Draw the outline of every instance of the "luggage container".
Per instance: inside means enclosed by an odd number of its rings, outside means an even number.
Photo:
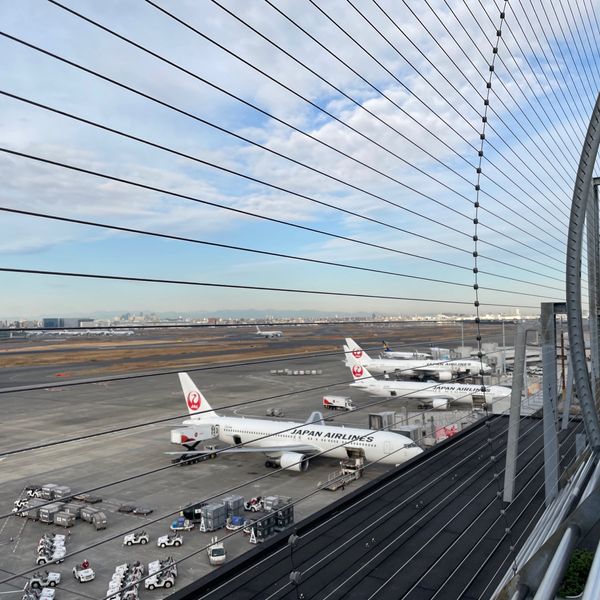
[[[67,528],[72,527],[75,523],[75,517],[74,515],[64,511],[59,511],[54,514],[53,519],[54,524]]]
[[[291,503],[293,498],[289,497],[279,496],[273,495],[275,496],[268,496],[263,498],[263,506],[265,511],[268,512],[275,511],[282,507]]]
[[[92,519],[94,514],[96,514],[101,511],[96,508],[94,508],[90,506],[82,506],[80,512],[80,518],[85,521],[91,523],[92,523]]]
[[[72,515],[76,518],[80,518],[82,508],[84,508],[84,505],[76,503],[71,503],[65,505],[62,510]]]
[[[23,517],[28,518],[34,520],[39,520],[39,511],[40,505],[46,504],[43,499],[34,498],[29,499],[27,509],[20,513]]]
[[[227,518],[227,510],[224,502],[208,504],[202,508],[202,515],[205,527],[207,531],[213,531],[221,528],[225,526]]]
[[[91,522],[94,526],[96,530],[107,529],[107,518],[105,512],[97,512],[92,515]]]
[[[39,521],[46,523],[53,523],[55,514],[61,511],[64,505],[61,503],[55,503],[40,507],[39,512]]]
[[[41,491],[41,495],[40,497],[46,500],[50,500],[54,499],[54,490],[58,487],[60,487],[56,484],[50,483],[51,484],[46,484],[42,486]]]
[[[53,494],[54,492],[54,498],[59,499],[64,498],[71,495],[72,491],[70,487],[66,486],[56,486],[54,489]]]
[[[226,508],[227,517],[233,516],[237,516],[241,515],[244,509],[244,498],[239,495],[231,495],[223,498],[223,502]]]
[[[279,509],[276,514],[275,524],[274,527],[275,531],[281,531],[291,526],[294,522],[294,509],[293,505],[291,505],[286,507]]]

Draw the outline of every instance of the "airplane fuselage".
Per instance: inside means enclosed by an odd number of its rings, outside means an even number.
[[[350,451],[359,451],[368,462],[376,461],[386,464],[399,464],[421,453],[421,449],[406,436],[386,431],[373,431],[364,429],[328,426],[295,422],[272,421],[261,419],[230,417],[209,418],[197,419],[191,418],[185,421],[184,425],[207,424],[218,426],[218,439],[230,445],[244,444],[247,446],[272,448],[279,445],[283,447],[303,444],[314,447],[316,452],[322,452],[326,457],[342,459],[348,458]],[[269,456],[277,452],[264,452]],[[311,451],[303,454],[311,455]]]
[[[491,402],[498,398],[510,397],[511,392],[509,388],[501,386],[485,386],[485,393],[479,385],[444,383],[435,384],[431,383],[408,382],[371,379],[358,380],[349,385],[376,396],[422,399],[447,398],[457,401],[470,401],[473,395],[484,395],[487,402]]]

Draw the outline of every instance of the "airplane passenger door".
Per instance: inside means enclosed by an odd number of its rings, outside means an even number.
[[[385,441],[384,444],[384,454],[387,455],[391,454],[392,453],[392,449],[391,442],[387,441]]]

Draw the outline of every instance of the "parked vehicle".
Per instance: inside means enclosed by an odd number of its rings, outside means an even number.
[[[211,545],[207,548],[207,552],[209,559],[210,564],[214,566],[218,566],[222,564],[226,561],[226,553],[225,548],[222,542],[219,542],[217,536],[211,538]]]
[[[175,582],[175,578],[171,575],[167,575],[165,576],[158,574],[146,578],[144,584],[146,589],[153,590],[160,587],[167,588],[171,588]]]
[[[144,545],[149,542],[149,536],[146,531],[139,531],[141,532],[136,532],[125,535],[123,540],[123,544],[129,546],[136,544],[140,544]]]
[[[339,396],[331,395],[327,395],[322,398],[323,407],[324,407],[330,410],[354,410],[354,406],[352,401],[350,397]]]
[[[263,510],[263,498],[260,496],[256,497],[252,497],[249,501],[244,503],[244,509],[247,511],[258,512]]]
[[[92,581],[95,577],[95,571],[90,567],[85,568],[81,565],[75,565],[72,570],[74,578],[78,580],[81,583]]]
[[[64,547],[62,548],[57,548],[52,551],[47,553],[43,553],[37,556],[36,563],[39,566],[51,563],[59,563],[63,562],[66,554]]]
[[[195,527],[194,523],[183,517],[178,517],[170,526],[171,531],[189,531]]]
[[[164,535],[159,537],[157,541],[157,546],[162,548],[174,546],[177,547],[181,546],[183,543],[183,538],[180,534],[175,533],[171,534]]]
[[[36,588],[54,587],[60,582],[61,578],[61,574],[56,572],[50,572],[46,570],[43,573],[39,572],[35,572],[30,580],[30,587],[35,589]]]
[[[153,509],[149,508],[141,507],[135,507],[132,512],[133,514],[137,515],[146,516],[152,513],[153,513]]]

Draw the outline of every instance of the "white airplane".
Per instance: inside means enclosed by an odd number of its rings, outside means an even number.
[[[487,405],[491,405],[498,400],[504,398],[510,398],[511,389],[503,386],[485,386],[457,383],[414,382],[404,381],[378,380],[350,354],[350,367],[354,382],[349,385],[378,397],[391,397],[408,398],[421,400],[423,404],[431,404],[432,408],[443,410],[448,408],[450,403],[471,403],[474,396],[483,397]]]
[[[345,338],[349,353],[345,349],[346,357],[352,355],[363,366],[368,368],[375,373],[390,373],[407,376],[424,376],[435,377],[441,381],[450,381],[454,375],[472,373],[478,375],[482,369],[484,373],[488,373],[492,370],[488,365],[477,360],[467,359],[456,359],[445,361],[431,360],[371,359],[352,338]]]
[[[268,331],[264,330],[260,330],[259,326],[257,324],[256,326],[257,331],[256,335],[266,338],[282,337],[283,335],[283,331],[273,330]]]
[[[305,423],[276,421],[263,419],[219,416],[193,382],[187,373],[178,373],[190,417],[182,423],[187,427],[187,439],[193,441],[195,428],[207,439],[215,437],[231,446],[221,451],[225,453],[264,453],[267,458],[265,467],[281,467],[285,469],[299,472],[307,470],[311,455],[322,453],[328,458],[344,459],[362,457],[370,462],[377,461],[386,464],[400,464],[424,452],[410,438],[393,432],[324,425],[322,413],[313,412]],[[188,455],[205,454],[210,452],[193,450],[185,452],[170,452],[166,454]]]
[[[411,352],[407,351],[392,351],[384,339],[383,343],[384,351],[380,358],[407,359],[431,359],[431,354],[420,352],[415,351]]]

